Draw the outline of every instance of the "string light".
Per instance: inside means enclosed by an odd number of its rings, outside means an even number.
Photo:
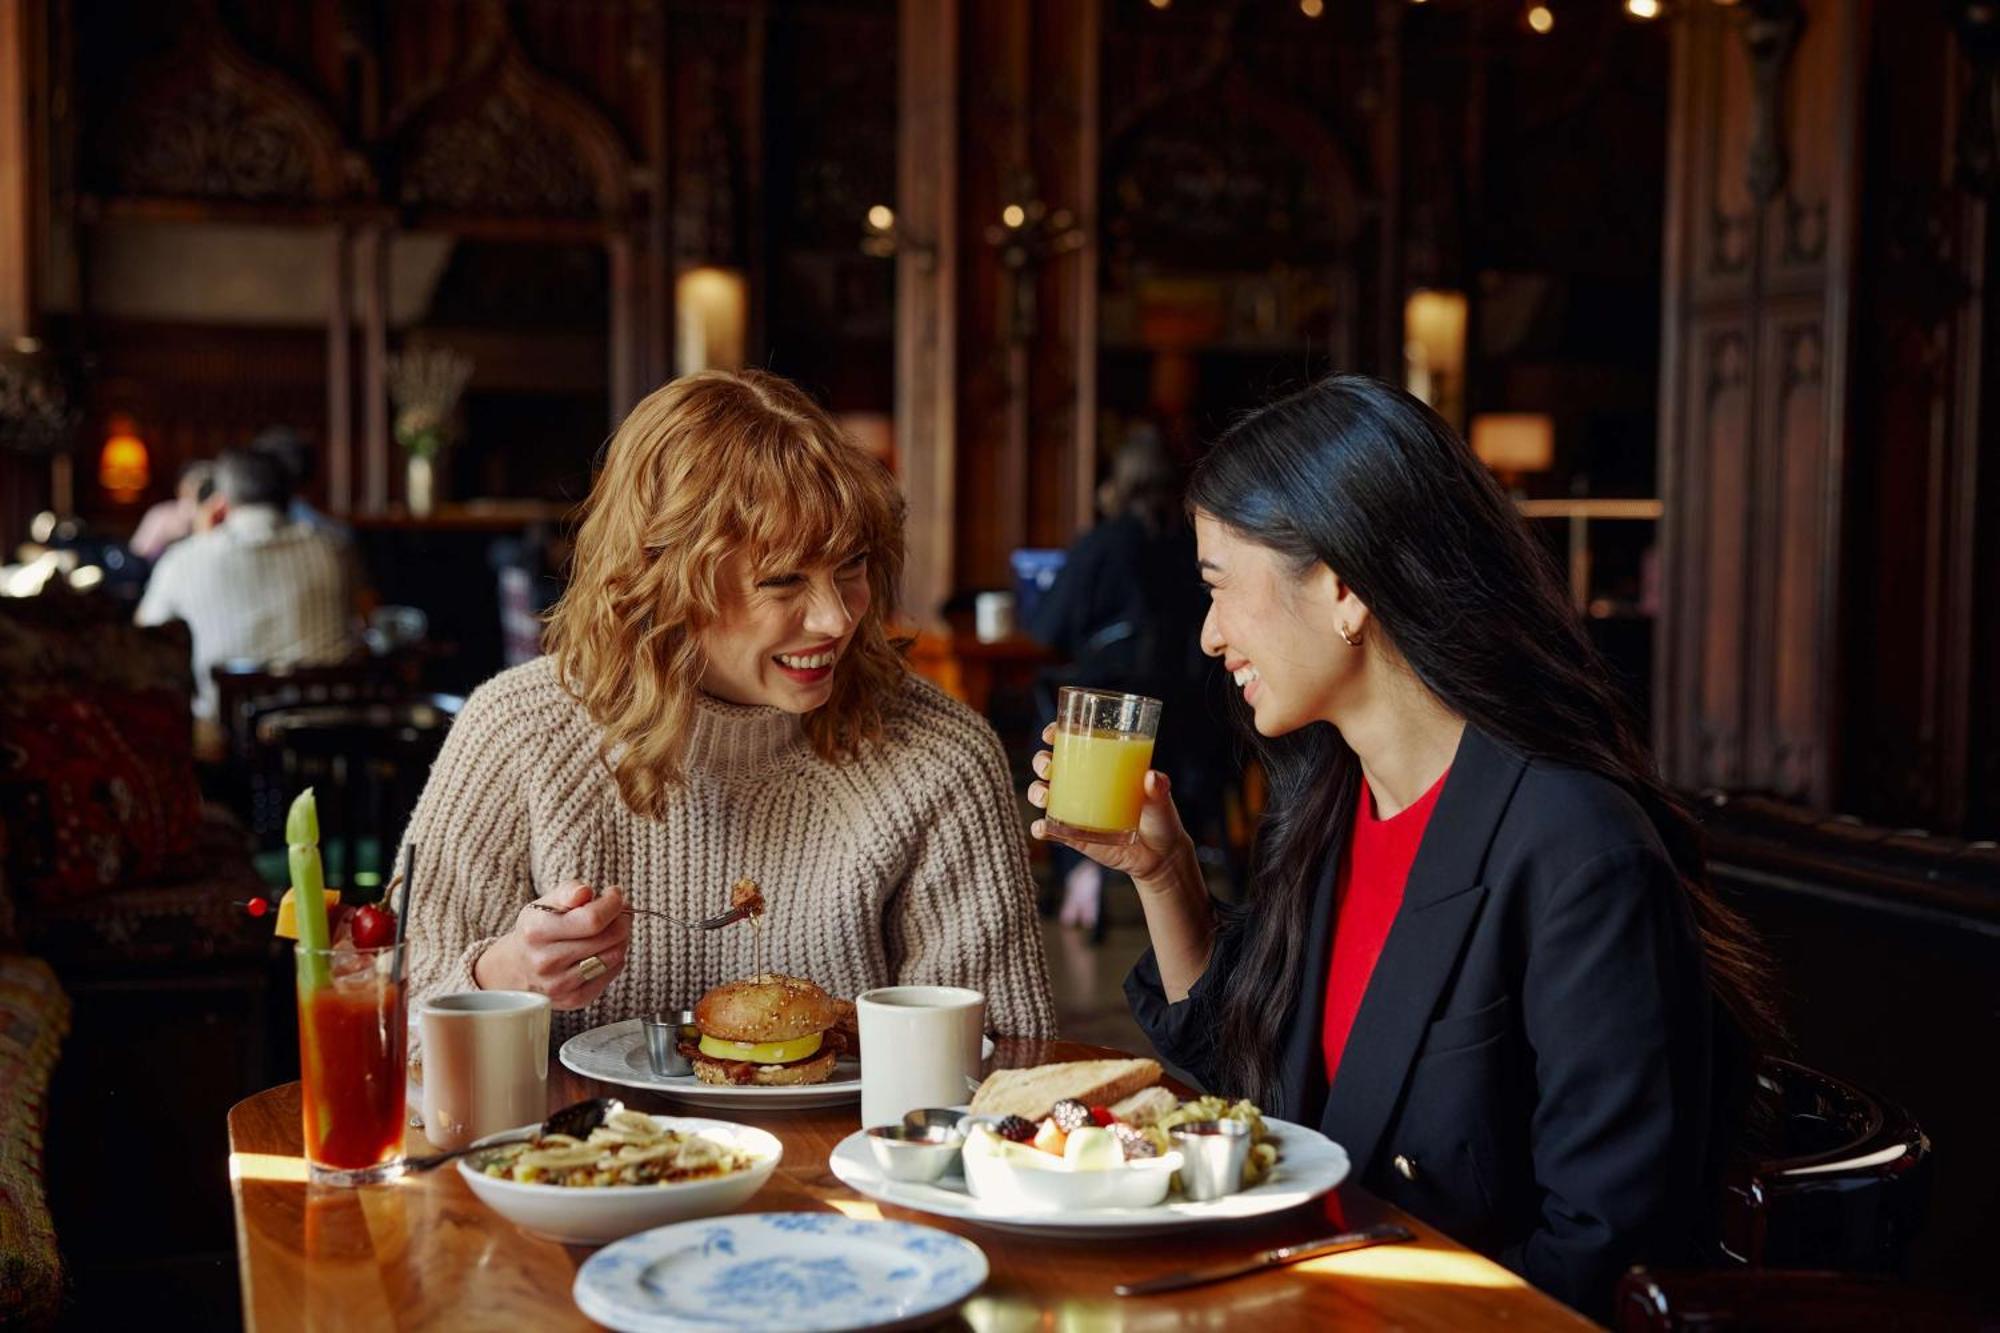
[[[1002,210],[1001,216],[1003,224],[1008,228],[1017,229],[1024,225],[1026,214],[1022,206],[1018,204],[1008,204]]]
[[[1157,10],[1164,10],[1170,7],[1172,0],[1149,0],[1152,7]]]
[[[1318,19],[1323,15],[1325,7],[1324,0],[1299,0],[1299,7],[1302,14],[1309,19]]]
[[[870,207],[867,212],[867,225],[878,232],[887,232],[895,226],[895,215],[892,208],[883,204],[877,204]]]
[[[1625,0],[1625,9],[1630,16],[1642,20],[1652,20],[1660,17],[1662,10],[1661,0]]]
[[[1525,20],[1529,28],[1538,35],[1546,35],[1552,31],[1555,25],[1555,15],[1547,4],[1534,4],[1526,11]]]

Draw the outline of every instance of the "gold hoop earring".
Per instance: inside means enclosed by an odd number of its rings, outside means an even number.
[[[1343,641],[1350,647],[1359,647],[1361,640],[1350,633],[1349,629],[1344,626],[1338,626],[1337,630]]]

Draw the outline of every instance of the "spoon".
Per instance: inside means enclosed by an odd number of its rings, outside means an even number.
[[[407,1173],[422,1172],[471,1153],[530,1140],[542,1134],[560,1134],[584,1140],[611,1115],[625,1109],[623,1102],[615,1097],[599,1097],[578,1102],[556,1110],[538,1128],[500,1139],[430,1155],[405,1159],[404,1168]]]

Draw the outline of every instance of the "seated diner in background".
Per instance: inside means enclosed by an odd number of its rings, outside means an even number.
[[[276,459],[252,450],[230,450],[215,462],[215,491],[206,511],[214,524],[164,549],[152,573],[134,617],[141,626],[184,620],[191,631],[196,688],[193,709],[197,719],[214,720],[217,689],[211,671],[218,664],[239,659],[265,666],[325,664],[342,660],[358,648],[353,619],[354,568],[347,552],[334,541],[287,518],[291,486]]]
[[[1126,845],[1073,844],[1135,880],[1153,944],[1126,982],[1134,1013],[1161,1053],[1212,1090],[1317,1127],[1348,1150],[1358,1182],[1587,1313],[1606,1316],[1614,1283],[1629,1265],[1691,1262],[1716,1211],[1719,1162],[1731,1148],[1755,1047],[1773,1036],[1754,939],[1710,890],[1694,823],[1658,780],[1637,728],[1546,558],[1508,498],[1449,426],[1414,398],[1364,376],[1336,376],[1250,415],[1226,433],[1196,470],[1188,495],[1211,604],[1201,640],[1241,687],[1242,716],[1273,789],[1247,904],[1237,910],[1211,900],[1162,773],[1147,773],[1138,840]]]
[[[1052,1038],[1056,1029],[1021,825],[999,741],[983,719],[907,670],[888,629],[904,556],[903,504],[891,477],[794,384],[764,373],[703,372],[671,382],[642,401],[615,433],[584,510],[568,590],[550,615],[549,656],[503,672],[471,694],[434,768],[405,836],[416,849],[411,898],[411,998],[475,988],[537,990],[552,999],[556,1040],[632,1015],[684,1008],[716,985],[766,971],[804,976],[839,998],[900,982],[968,986],[985,993],[989,1027],[1006,1034]],[[758,882],[768,902],[758,930],[692,931],[627,906],[694,921],[724,910],[740,876]]]

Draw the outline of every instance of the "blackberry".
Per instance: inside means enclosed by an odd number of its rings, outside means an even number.
[[[1158,1149],[1152,1140],[1142,1131],[1119,1121],[1110,1127],[1121,1146],[1124,1158],[1130,1160],[1153,1158],[1158,1156]]]
[[[1037,1124],[1017,1115],[1009,1115],[1000,1120],[994,1127],[994,1131],[1003,1138],[1018,1143],[1032,1142],[1037,1132]]]
[[[1087,1106],[1081,1102],[1073,1099],[1065,1099],[1055,1102],[1049,1116],[1065,1134],[1074,1132],[1081,1128],[1095,1123]]]

